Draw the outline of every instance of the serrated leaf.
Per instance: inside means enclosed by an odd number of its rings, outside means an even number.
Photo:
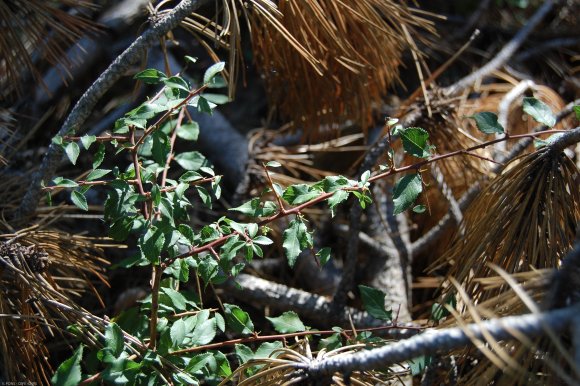
[[[491,112],[481,112],[477,113],[470,117],[475,120],[478,130],[486,134],[492,134],[496,133],[500,134],[506,132],[502,125],[498,121],[497,115]]]
[[[104,159],[105,151],[105,145],[102,143],[100,143],[97,152],[94,154],[93,159],[93,165],[92,163],[93,169],[94,169],[98,168],[101,164]]]
[[[543,102],[535,98],[529,97],[523,98],[523,110],[532,117],[536,121],[549,127],[553,127],[556,123],[556,118],[549,106]]]
[[[324,265],[330,260],[331,256],[331,248],[327,247],[323,247],[325,248],[321,248],[316,254],[318,257],[321,265]]]
[[[419,174],[411,174],[405,176],[398,180],[394,187],[393,194],[394,214],[398,214],[401,213],[410,207],[415,201],[422,191],[422,182]]]
[[[61,363],[51,380],[52,384],[56,386],[75,386],[79,384],[82,379],[82,375],[80,363],[82,359],[83,353],[83,347],[81,344],[71,357]]]
[[[402,129],[398,131],[398,133],[402,141],[403,147],[405,152],[419,158],[428,158],[431,154],[431,148],[428,143],[429,135],[427,131],[421,128],[415,127],[409,127],[411,128]]]
[[[71,142],[67,144],[66,145],[64,149],[67,156],[70,161],[74,166],[80,153],[80,149],[77,143],[75,142]]]
[[[224,70],[225,66],[225,62],[219,62],[214,64],[207,69],[204,74],[203,81],[204,84],[210,84],[214,78],[217,74]]]
[[[124,349],[124,342],[123,331],[116,323],[112,322],[106,326],[105,331],[105,348],[109,350],[114,357],[118,357],[122,353]]]
[[[239,334],[247,335],[254,333],[254,326],[249,316],[249,314],[236,305],[228,304],[224,304],[226,322],[230,329]]]
[[[193,345],[201,346],[209,343],[215,338],[216,334],[216,319],[212,318],[204,321],[197,324],[192,334],[191,340]]]
[[[303,249],[304,249],[312,245],[311,235],[308,233],[306,225],[298,219],[293,219],[288,227],[283,234],[283,248],[287,257],[289,266],[293,267],[297,258]]]
[[[174,322],[170,330],[170,335],[173,347],[177,347],[183,343],[185,336],[186,332],[186,328],[185,321],[182,319],[178,319],[178,320]]]
[[[189,122],[178,127],[177,132],[177,136],[181,138],[186,140],[195,141],[198,139],[199,133],[199,124],[196,122]]]
[[[81,143],[82,143],[84,148],[87,150],[90,148],[91,144],[95,142],[96,140],[96,136],[92,135],[85,135],[81,137]]]
[[[336,206],[340,204],[342,202],[348,199],[350,193],[344,190],[337,190],[328,200],[329,207],[331,211],[331,217],[335,217],[335,210]]]
[[[146,233],[142,236],[141,241],[139,246],[144,255],[146,259],[152,263],[155,263],[159,261],[160,256],[163,246],[165,242],[165,235],[161,229],[149,228]]]
[[[99,179],[108,174],[108,173],[112,171],[108,169],[93,169],[89,174],[86,179],[88,181],[93,181]]]
[[[88,211],[88,206],[86,198],[81,192],[77,191],[72,191],[71,194],[71,200],[76,206],[82,210],[87,211]]]
[[[190,152],[186,152],[178,154],[174,159],[183,169],[191,171],[195,171],[199,170],[203,166],[207,166],[207,162],[205,157],[200,153],[196,151],[192,151]]]
[[[182,311],[185,311],[186,307],[186,298],[179,292],[171,288],[167,287],[164,287],[160,290],[164,293],[169,297],[175,309]]]
[[[291,311],[287,311],[278,317],[266,317],[273,325],[275,330],[280,333],[292,333],[296,332],[305,331],[306,329],[303,323],[295,312]]]
[[[239,212],[248,216],[257,217],[261,216],[261,209],[260,202],[261,204],[260,198],[257,197],[237,207],[228,209],[231,211]]]
[[[318,197],[321,191],[314,189],[308,185],[304,184],[298,184],[294,185],[287,187],[282,196],[289,204],[294,205],[298,205],[311,200],[312,199]]]
[[[365,310],[372,316],[378,319],[389,321],[392,319],[392,311],[385,309],[385,293],[375,288],[369,287],[362,285],[358,286],[361,296]]]
[[[140,72],[135,75],[134,78],[143,81],[144,83],[151,84],[155,84],[166,78],[166,75],[162,72],[158,70],[154,69],[147,69],[145,70]]]

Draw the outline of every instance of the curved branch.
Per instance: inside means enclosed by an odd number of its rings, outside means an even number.
[[[496,341],[512,339],[520,333],[528,337],[541,336],[545,331],[544,326],[548,325],[555,331],[563,331],[571,325],[580,310],[580,306],[575,306],[544,313],[511,316],[467,325],[462,328],[456,327],[443,330],[432,330],[399,342],[393,343],[379,348],[358,352],[348,356],[330,357],[326,359],[296,366],[315,379],[322,376],[328,376],[338,372],[345,373],[389,367],[389,365],[412,359],[424,355],[430,355],[464,346],[472,343],[474,339],[484,340],[490,336]]]
[[[168,15],[155,24],[138,38],[120,55],[110,65],[81,97],[72,110],[57,134],[61,136],[68,135],[74,135],[82,126],[88,118],[99,100],[126,72],[132,65],[142,58],[148,48],[155,44],[159,38],[174,28],[186,17],[202,5],[203,0],[182,0]],[[63,156],[63,151],[61,147],[55,144],[51,143],[38,171],[34,173],[30,186],[22,200],[20,205],[15,214],[14,221],[21,221],[30,216],[36,211],[41,194],[41,181],[46,182],[52,178]]]

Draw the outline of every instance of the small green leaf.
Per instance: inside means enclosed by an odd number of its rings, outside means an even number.
[[[269,167],[275,168],[283,166],[278,162],[276,161],[269,161],[267,164],[266,162],[266,166]]]
[[[118,357],[122,353],[124,349],[124,338],[122,329],[115,323],[111,322],[105,329],[105,348],[109,350],[114,357]]]
[[[207,113],[211,115],[213,113],[212,108],[211,102],[210,102],[206,99],[204,97],[200,96],[197,102],[197,108],[199,112]]]
[[[164,234],[161,229],[157,229],[155,227],[148,229],[146,233],[141,237],[141,241],[139,246],[144,255],[146,259],[152,263],[158,262],[163,246],[165,242],[165,238]]]
[[[296,332],[305,331],[306,329],[303,323],[295,312],[291,311],[287,311],[278,317],[266,317],[273,325],[275,330],[280,333],[292,333]]]
[[[282,196],[288,203],[294,205],[298,205],[304,203],[313,199],[320,195],[320,191],[309,186],[305,184],[297,184],[295,185],[291,185],[287,187]]]
[[[335,209],[337,205],[349,198],[349,192],[348,192],[344,190],[336,190],[335,192],[328,200],[329,207],[331,211],[331,217],[335,217]]]
[[[420,214],[425,212],[426,210],[426,206],[422,204],[418,205],[416,205],[416,206],[412,208],[413,212]]]
[[[258,236],[252,240],[254,244],[255,243],[261,245],[270,245],[274,242],[272,240],[265,236]]]
[[[186,331],[186,327],[184,319],[178,319],[178,320],[174,322],[170,330],[170,336],[172,343],[172,347],[177,347],[183,343],[185,337]]]
[[[56,145],[61,145],[63,144],[63,140],[62,136],[58,135],[57,135],[53,137],[51,141],[53,143]]]
[[[188,92],[189,92],[190,88],[189,84],[187,82],[184,78],[177,76],[172,76],[172,77],[164,79],[162,79],[163,83],[168,87],[173,89],[182,90]]]
[[[411,128],[402,129],[397,132],[401,138],[403,146],[405,152],[419,158],[428,158],[431,154],[431,147],[428,143],[429,135],[427,131],[421,128],[415,127],[409,127]]]
[[[173,305],[176,309],[181,311],[185,311],[186,307],[186,298],[179,292],[171,288],[167,287],[162,287],[162,292],[168,296],[170,298]]]
[[[94,155],[93,160],[93,169],[95,169],[99,167],[104,159],[105,151],[105,145],[102,143],[100,143],[97,151]]]
[[[365,309],[370,315],[378,319],[389,321],[392,319],[392,311],[385,310],[385,293],[375,288],[369,287],[362,285],[358,286]]]
[[[283,232],[283,248],[287,257],[289,266],[293,267],[300,253],[304,249],[312,246],[312,236],[308,233],[306,225],[299,219],[297,218],[292,220],[288,228]]]
[[[492,134],[496,133],[500,134],[505,132],[505,130],[501,124],[499,124],[497,115],[491,112],[481,112],[469,117],[475,120],[477,128],[482,132],[486,134]]]
[[[77,191],[72,191],[71,194],[71,199],[74,204],[79,208],[84,211],[88,211],[88,206],[86,198],[81,192]]]
[[[219,62],[214,64],[207,69],[204,74],[203,81],[204,84],[210,84],[214,78],[217,74],[224,70],[225,66],[225,62]]]
[[[216,334],[216,318],[211,318],[198,323],[195,328],[192,334],[191,340],[193,345],[201,346],[209,343],[215,338]]]
[[[260,198],[257,197],[237,207],[228,209],[231,211],[239,212],[248,216],[257,217],[261,216],[262,209],[260,203],[261,203]]]
[[[191,63],[195,63],[199,60],[198,59],[197,57],[194,57],[186,55],[184,57],[186,61],[190,62]]]
[[[231,101],[227,95],[211,93],[204,93],[203,96],[207,101],[213,103],[217,105],[222,105],[227,103]]]
[[[61,363],[51,380],[52,384],[56,386],[75,386],[79,384],[82,379],[82,375],[80,363],[82,359],[83,353],[83,347],[81,344],[71,357]]]
[[[195,141],[198,139],[199,133],[199,124],[196,122],[189,122],[178,127],[177,132],[177,136],[181,138],[186,140]]]
[[[99,179],[108,174],[108,173],[112,171],[108,169],[93,169],[89,174],[86,179],[88,181],[93,181]]]
[[[325,248],[321,248],[316,254],[316,256],[318,256],[321,265],[324,265],[330,260],[331,256],[331,248],[327,247],[323,247]]]
[[[190,152],[186,152],[178,154],[174,159],[182,168],[186,170],[195,171],[199,170],[203,166],[207,166],[207,161],[205,157],[200,153],[196,151],[192,151]]]
[[[88,150],[92,143],[94,143],[96,140],[96,136],[92,135],[85,135],[81,137],[81,142],[86,150]]]
[[[395,185],[393,192],[394,214],[398,214],[401,213],[410,207],[415,201],[422,191],[422,183],[420,174],[409,174],[401,178]]]
[[[65,151],[67,156],[72,164],[75,165],[78,157],[80,153],[80,149],[77,143],[75,142],[69,142],[65,147]]]
[[[576,105],[578,106],[574,106],[573,109],[575,113],[576,119],[580,121],[580,105]]]
[[[145,70],[140,72],[135,75],[134,78],[143,81],[144,83],[151,84],[155,84],[166,78],[166,75],[162,72],[158,70],[154,69],[147,69]]]
[[[246,335],[254,333],[254,326],[249,316],[249,314],[236,305],[228,304],[224,304],[226,322],[230,329],[237,333]]]
[[[431,362],[432,361],[432,357],[428,356],[421,356],[419,357],[418,357],[408,361],[411,372],[413,376],[415,376],[420,375]]]
[[[195,188],[203,203],[207,208],[211,209],[212,207],[212,199],[210,193],[204,187],[200,186],[196,186]]]
[[[56,177],[53,181],[55,185],[56,186],[60,187],[73,188],[78,186],[78,183],[72,180],[63,178],[61,177]]]
[[[536,121],[549,127],[553,127],[556,123],[556,118],[553,113],[549,106],[543,102],[535,98],[529,97],[523,98],[523,110],[532,117]]]

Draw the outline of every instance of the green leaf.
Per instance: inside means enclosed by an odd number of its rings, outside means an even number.
[[[197,192],[205,206],[209,208],[210,210],[212,207],[212,199],[210,193],[204,187],[200,186],[196,186],[195,188]]]
[[[254,326],[249,316],[249,314],[236,305],[228,304],[224,304],[226,322],[230,329],[239,334],[247,335],[254,333]]]
[[[415,201],[422,191],[422,183],[420,174],[412,174],[406,175],[396,182],[393,192],[394,214],[398,214],[401,213],[410,207]]]
[[[63,178],[61,177],[56,177],[53,181],[55,185],[56,186],[69,188],[73,188],[78,186],[78,183],[72,180]]]
[[[186,61],[190,62],[191,63],[195,63],[199,60],[198,59],[197,57],[193,57],[188,55],[185,55],[184,57]]]
[[[426,206],[422,204],[418,205],[416,205],[416,206],[412,208],[413,212],[420,214],[420,213],[424,213],[426,210]]]
[[[258,236],[252,240],[255,243],[261,245],[270,245],[274,242],[272,240],[265,236]]]
[[[162,79],[163,83],[168,87],[174,89],[181,90],[185,91],[189,93],[190,89],[190,87],[186,80],[184,78],[177,76],[172,76],[172,77],[164,79]]]
[[[481,112],[469,117],[475,120],[477,128],[482,132],[486,134],[492,134],[496,133],[500,134],[505,132],[505,130],[501,124],[499,124],[497,115],[491,112]]]
[[[196,122],[189,122],[178,127],[177,132],[177,136],[181,138],[186,140],[195,141],[198,139],[199,133],[199,124]]]
[[[152,145],[151,150],[153,159],[157,164],[161,165],[165,165],[168,155],[171,149],[170,141],[167,135],[161,131],[157,130],[151,135],[152,139]]]
[[[237,207],[228,209],[231,211],[236,211],[248,216],[255,217],[259,217],[261,214],[261,203],[260,198],[257,197]]]
[[[431,147],[428,143],[429,135],[427,131],[421,128],[415,127],[412,127],[400,130],[399,129],[398,133],[401,138],[405,152],[419,158],[428,158],[431,154]]]
[[[227,103],[231,101],[227,95],[211,93],[204,93],[203,96],[207,101],[213,103],[217,105],[222,105]]]
[[[336,212],[335,211],[336,206],[340,204],[342,202],[348,199],[350,193],[344,190],[336,190],[335,192],[328,200],[329,207],[331,211],[331,217],[334,217]]]
[[[415,376],[420,375],[431,362],[432,361],[432,357],[428,356],[422,356],[418,357],[408,361],[409,366],[411,370],[412,375]]]
[[[278,162],[276,161],[269,161],[267,164],[266,162],[266,166],[269,167],[275,168],[283,166]]]
[[[108,169],[93,169],[89,174],[86,179],[87,181],[91,181],[99,179],[107,174],[112,171]]]
[[[308,201],[319,196],[320,195],[320,191],[309,186],[305,184],[298,184],[296,185],[290,185],[284,192],[282,196],[288,203],[294,205],[298,205]]]
[[[83,345],[80,345],[71,357],[61,363],[51,380],[52,384],[56,386],[75,386],[79,384],[82,379],[82,375],[80,363],[82,359],[83,353]]]
[[[287,257],[289,266],[293,267],[297,258],[303,249],[312,246],[312,236],[308,233],[306,225],[300,220],[297,218],[292,220],[288,228],[283,232],[283,248]]]
[[[358,286],[361,296],[365,310],[372,316],[378,319],[389,321],[392,319],[392,311],[387,311],[385,308],[385,293],[375,288],[369,287],[362,285]]]
[[[208,164],[205,157],[200,153],[196,151],[192,151],[190,152],[186,152],[178,154],[174,159],[182,168],[186,170],[195,171],[199,170],[202,166],[207,166]]]
[[[162,249],[165,242],[165,236],[162,230],[154,227],[149,229],[148,229],[146,233],[141,237],[141,241],[139,246],[144,255],[146,259],[152,263],[158,263]]]
[[[92,163],[93,169],[94,169],[98,168],[101,164],[104,159],[105,151],[105,145],[102,143],[100,143],[97,151],[94,155],[93,160],[93,165]]]
[[[118,357],[122,353],[124,349],[124,342],[123,331],[116,323],[112,322],[106,326],[105,331],[105,348],[109,350],[114,357]]]
[[[186,331],[186,327],[184,319],[177,319],[173,324],[170,330],[170,336],[172,344],[173,347],[177,347],[183,343],[185,337]]]
[[[92,135],[85,135],[81,137],[81,142],[86,150],[88,150],[92,143],[94,143],[96,140],[96,136]]]
[[[209,343],[215,338],[216,334],[216,318],[204,320],[202,321],[198,321],[192,334],[191,341],[193,345],[201,346]]]
[[[75,165],[78,157],[80,153],[80,149],[77,143],[75,142],[69,142],[65,147],[65,152],[68,158],[73,165]]]
[[[77,191],[72,191],[71,194],[71,199],[74,204],[79,208],[84,211],[88,211],[88,206],[86,198],[81,192]]]
[[[166,75],[162,72],[158,70],[154,69],[147,69],[145,70],[140,72],[135,75],[134,78],[143,81],[144,83],[151,84],[155,84],[166,78]]]
[[[240,363],[241,364],[243,364],[250,360],[254,358],[254,354],[252,350],[248,347],[242,344],[236,344],[235,347],[235,352],[237,356]]]
[[[278,317],[266,317],[273,325],[275,330],[280,333],[292,333],[296,332],[305,331],[306,329],[303,323],[295,312],[291,311],[287,311]]]
[[[185,311],[186,307],[186,298],[179,292],[171,288],[167,287],[162,287],[161,289],[163,293],[167,295],[171,301],[176,310]]]
[[[203,84],[210,84],[214,78],[217,74],[224,70],[225,66],[225,62],[219,62],[214,64],[207,69],[204,74],[203,80]]]
[[[323,247],[325,248],[321,248],[316,254],[316,256],[318,256],[321,265],[324,265],[330,260],[331,256],[331,248],[327,247]]]
[[[203,97],[199,96],[197,103],[197,108],[199,112],[202,112],[207,113],[211,115],[213,111],[212,112],[212,107],[209,101]]]
[[[523,98],[523,110],[532,117],[536,121],[549,127],[553,127],[556,123],[556,118],[551,109],[543,102],[535,98],[529,97]]]
[[[576,105],[578,106],[573,106],[573,110],[575,113],[576,119],[580,121],[580,105]]]

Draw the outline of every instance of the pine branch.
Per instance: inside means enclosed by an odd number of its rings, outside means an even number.
[[[295,367],[304,371],[314,379],[336,373],[349,373],[353,371],[362,371],[380,368],[385,368],[390,365],[425,355],[432,355],[467,345],[472,344],[474,339],[486,340],[490,336],[496,341],[513,339],[518,333],[530,337],[542,336],[545,332],[544,325],[549,325],[553,331],[562,332],[571,326],[580,310],[580,306],[576,305],[571,307],[543,313],[512,316],[467,325],[463,328],[456,327],[443,330],[432,330],[399,342],[390,344],[379,348],[358,352],[348,356],[332,357],[307,364],[300,364]]]
[[[182,0],[168,15],[155,24],[138,38],[121,54],[113,62],[98,78],[82,96],[68,116],[57,135],[63,136],[76,134],[88,118],[99,100],[127,71],[132,65],[140,60],[149,48],[158,42],[161,37],[174,28],[185,18],[202,5],[205,0]],[[53,176],[63,156],[63,151],[61,147],[55,144],[51,143],[38,171],[34,173],[31,184],[15,214],[14,221],[21,221],[32,215],[36,210],[41,194],[41,181],[48,182]]]

